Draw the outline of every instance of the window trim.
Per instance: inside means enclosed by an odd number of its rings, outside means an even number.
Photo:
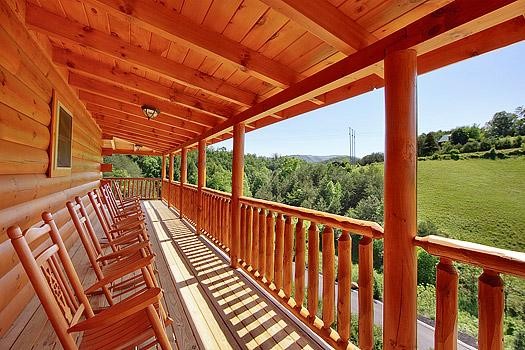
[[[49,165],[48,176],[52,177],[71,176],[72,163],[73,131],[74,116],[70,109],[65,106],[60,100],[55,90],[53,90],[52,107],[52,113],[50,127],[50,135],[51,137],[49,147]],[[62,167],[58,166],[58,142],[59,140],[58,133],[60,113],[60,109],[64,110],[71,118],[71,138],[70,167]]]

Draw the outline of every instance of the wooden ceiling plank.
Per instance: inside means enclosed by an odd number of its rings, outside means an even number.
[[[159,98],[204,113],[218,118],[211,125],[232,115],[234,110],[220,105],[208,102],[204,99],[191,96],[178,92],[177,90],[131,73],[122,70],[117,67],[111,66],[94,61],[81,55],[75,54],[63,49],[55,47],[53,50],[53,60],[56,64],[67,67],[69,70],[77,72],[111,83]]]
[[[178,143],[174,142],[169,143],[164,141],[159,141],[156,137],[147,135],[140,133],[129,131],[122,130],[121,128],[114,126],[102,126],[103,133],[118,137],[136,143],[142,142],[142,144],[149,147],[153,149],[158,149],[160,145],[162,148],[172,146]]]
[[[418,73],[423,74],[441,67],[448,65],[473,57],[486,53],[501,47],[506,46],[525,40],[525,17],[519,16],[498,25],[444,46],[436,50],[429,52],[418,57]]]
[[[136,124],[128,122],[124,122],[123,120],[116,118],[112,118],[101,115],[96,115],[95,113],[95,118],[98,123],[105,126],[113,126],[121,129],[125,131],[130,131],[142,133],[144,135],[148,135],[153,136],[160,141],[170,143],[183,141],[183,139],[179,139],[170,134],[158,129],[152,128],[148,128],[141,124]]]
[[[179,124],[194,133],[200,133],[211,126],[217,125],[217,118],[182,107],[170,102],[164,101],[151,96],[128,90],[71,72],[69,76],[69,84],[84,91],[89,91],[102,96],[140,107],[145,104],[149,104],[155,106],[161,111],[160,116],[165,115],[170,116],[174,119],[178,119],[180,122]]]
[[[253,104],[256,99],[256,95],[250,92],[244,91],[221,80],[205,74],[197,70],[192,69],[144,49],[132,45],[118,38],[64,18],[32,4],[28,4],[26,12],[26,24],[29,28],[59,39],[81,45],[119,60],[123,60],[159,74],[165,76],[182,84],[204,90],[214,95],[241,105],[249,106]]]
[[[224,36],[219,33],[207,29],[194,22],[185,16],[169,9],[160,2],[132,1],[112,0],[96,0],[96,3],[103,7],[109,14],[120,17],[139,24],[146,29],[171,41],[176,42],[191,49],[232,65],[262,80],[277,86],[286,87],[297,81],[298,76],[287,67],[272,60],[254,50]]]
[[[418,20],[404,28],[360,50],[327,68],[264,100],[211,129],[199,137],[185,143],[182,147],[191,146],[200,140],[214,137],[238,123],[248,123],[280,111],[344,85],[346,77],[351,74],[383,60],[387,50],[395,50],[411,48],[421,43],[448,32],[460,26],[473,21],[485,15],[516,3],[521,3],[522,0],[486,0],[482,2],[475,0],[456,0],[456,1]]]
[[[157,122],[153,120],[145,122],[128,113],[108,107],[99,105],[94,103],[87,103],[87,107],[89,111],[98,116],[103,116],[111,119],[115,119],[120,120],[125,124],[129,123],[131,125],[136,126],[140,125],[147,128],[154,128],[162,131],[171,135],[175,140],[179,141],[186,140],[192,136],[187,136],[187,133],[182,132],[177,128],[163,123]]]
[[[145,146],[159,151],[169,149],[169,145],[158,143],[150,139],[140,137],[136,134],[131,135],[123,133],[117,129],[108,128],[104,131],[111,136],[119,138],[134,144],[134,145]]]
[[[330,3],[324,0],[309,1],[299,0],[262,0],[264,3],[298,23],[310,32],[334,48],[348,55],[349,55],[362,48],[367,46],[377,40],[373,35]]]
[[[123,104],[119,106],[108,106],[108,102],[87,102],[86,108],[91,112],[118,117],[125,120],[136,121],[147,126],[149,124],[165,130],[185,138],[195,137],[195,134],[189,133],[187,129],[174,125],[164,118],[160,121],[157,119],[161,116],[149,121],[147,119],[138,117],[135,113],[130,113],[129,105]],[[83,102],[87,98],[83,95]]]

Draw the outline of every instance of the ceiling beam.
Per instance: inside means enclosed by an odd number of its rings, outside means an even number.
[[[160,110],[159,117],[170,117],[175,125],[185,128],[192,132],[199,133],[212,126],[217,125],[217,119],[209,115],[197,112],[187,108],[143,94],[122,88],[118,86],[93,79],[71,72],[69,76],[69,84],[81,90],[91,92],[100,96],[101,99],[110,99],[134,105],[139,116],[143,116],[140,107],[145,104],[149,104],[154,106]]]
[[[360,49],[364,48],[377,40],[377,38],[356,22],[347,16],[336,7],[329,2],[325,0],[306,1],[302,0],[260,0],[264,3],[292,20],[300,25],[308,31],[339,51],[349,55]]]
[[[144,69],[155,73],[184,85],[204,90],[213,95],[244,106],[250,106],[255,102],[257,97],[254,93],[245,91],[200,71],[188,67],[144,49],[133,45],[113,35],[107,34],[55,14],[32,4],[27,2],[26,15],[26,25],[31,29],[70,43],[91,49],[119,60],[134,64]]]
[[[116,117],[122,120],[128,121],[141,124],[147,126],[149,126],[169,132],[175,136],[173,137],[177,137],[186,139],[191,138],[196,136],[196,134],[189,133],[186,129],[181,128],[165,122],[159,121],[155,118],[156,119],[150,121],[139,118],[133,113],[131,113],[125,108],[116,108],[105,106],[104,103],[96,102],[89,102],[85,104],[87,109],[94,114],[104,115]]]
[[[117,67],[108,65],[81,55],[74,53],[69,50],[56,47],[53,47],[53,62],[72,71],[113,84],[139,92],[201,112],[217,117],[219,121],[226,119],[234,113],[233,109],[228,107],[213,103],[200,98],[179,92],[174,88],[163,85],[159,83],[132,73],[124,71]]]
[[[98,0],[93,2],[111,15],[120,18],[137,25],[168,40],[184,46],[213,58],[220,62],[230,64],[248,74],[258,78],[273,85],[284,88],[298,81],[298,75],[287,66],[272,60],[258,52],[224,36],[220,33],[209,30],[177,12],[162,2],[152,1],[105,0]]]
[[[457,0],[423,17],[409,25],[362,49],[336,63],[282,91],[264,100],[211,129],[206,133],[180,146],[185,147],[193,145],[203,139],[208,139],[230,129],[237,123],[248,123],[293,106],[309,98],[317,96],[345,85],[346,79],[349,75],[383,60],[388,50],[395,50],[411,48],[417,45],[502,8],[522,0],[486,0],[482,2],[475,0]]]

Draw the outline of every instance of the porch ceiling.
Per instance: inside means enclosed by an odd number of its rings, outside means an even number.
[[[235,0],[221,1],[184,0],[153,1],[97,0],[32,0],[27,2],[26,23],[42,43],[49,44],[55,64],[61,67],[107,138],[117,137],[162,153],[176,150],[182,146],[192,147],[200,138],[212,143],[231,137],[231,127],[238,122],[245,122],[249,131],[358,95],[383,86],[383,60],[385,51],[392,48],[415,48],[418,53],[419,74],[525,39],[525,0],[438,0],[357,1],[353,0]],[[141,104],[151,104],[162,110],[159,117],[148,121],[140,111]]]

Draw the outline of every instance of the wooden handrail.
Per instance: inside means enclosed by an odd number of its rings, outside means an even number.
[[[159,180],[162,178],[157,178],[139,177],[105,177],[101,179],[104,180]]]
[[[297,207],[249,197],[241,197],[240,199],[241,203],[287,214],[301,219],[328,225],[335,229],[340,229],[346,231],[354,232],[371,238],[378,239],[382,238],[383,234],[383,229],[378,223],[355,219],[333,214],[318,211],[301,207]]]
[[[215,194],[226,197],[231,198],[231,193],[221,191],[205,187],[203,188],[203,192],[207,192],[210,193]]]
[[[476,265],[483,268],[501,273],[514,275],[520,277],[525,278],[525,253],[518,252],[497,248],[487,246],[479,244],[431,235],[424,237],[415,237],[415,244],[424,249],[430,254],[440,257],[472,265]]]

